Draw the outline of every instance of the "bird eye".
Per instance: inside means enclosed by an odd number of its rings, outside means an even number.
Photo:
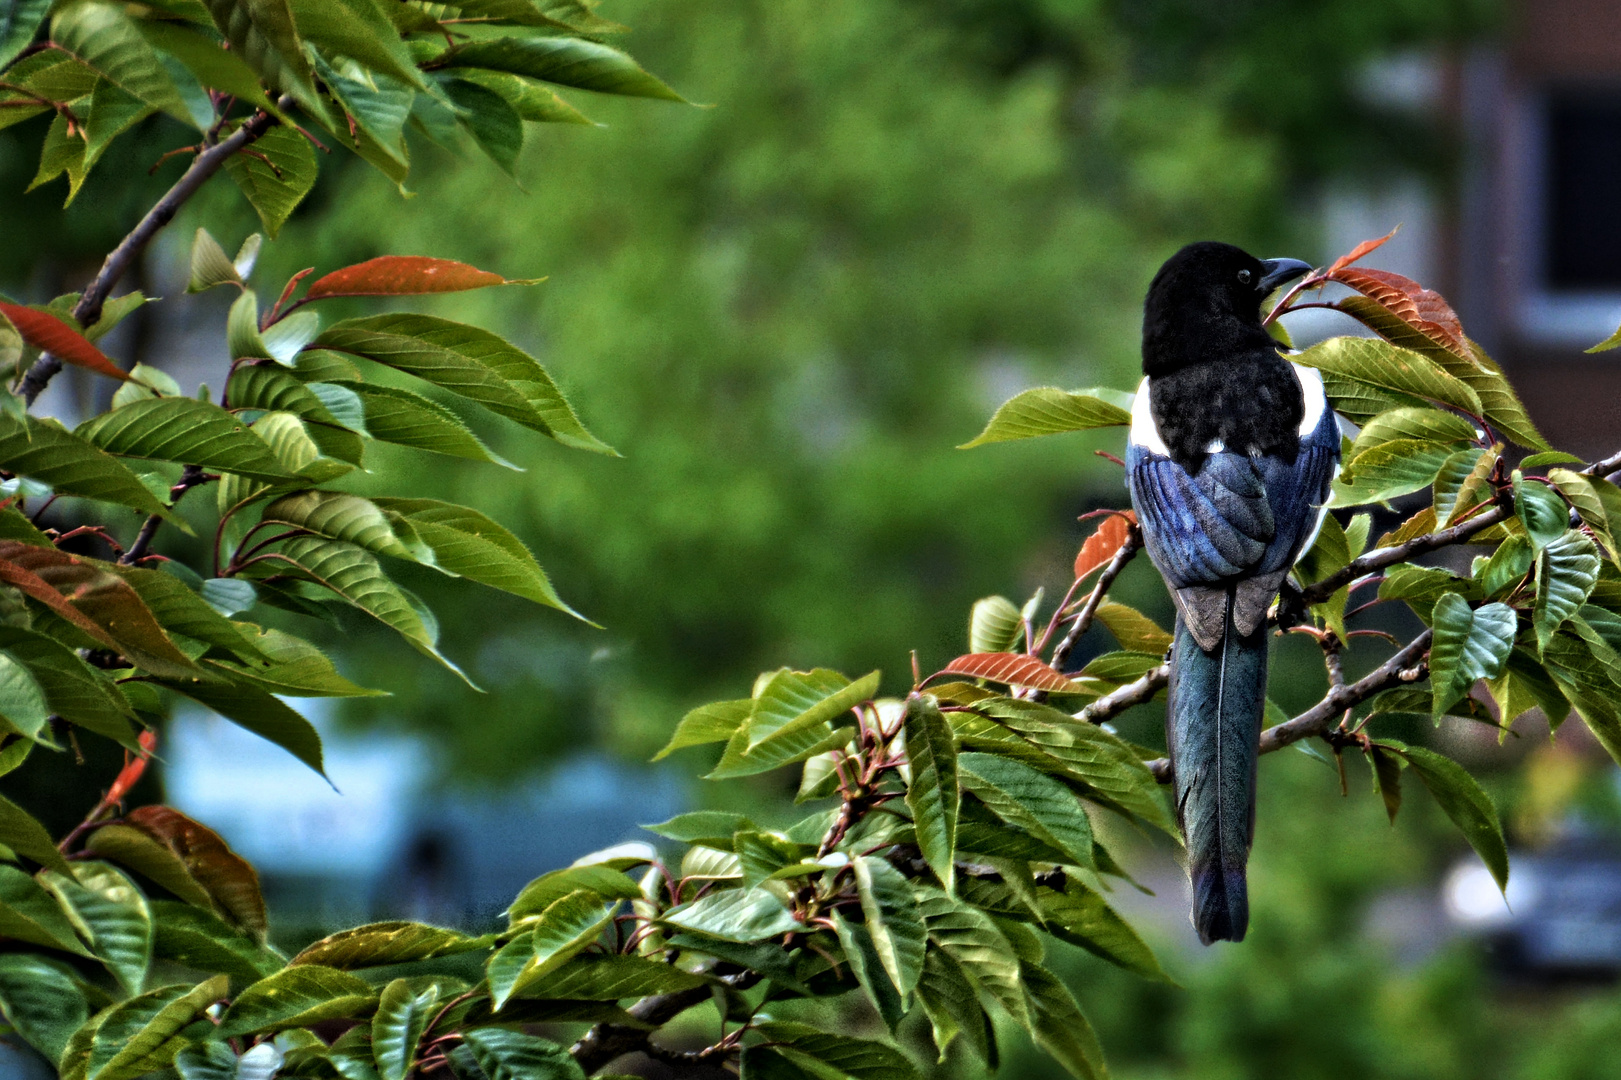
[[[1237,276],[1240,283],[1247,284],[1251,283],[1252,274],[1249,269],[1243,269],[1239,271]]]

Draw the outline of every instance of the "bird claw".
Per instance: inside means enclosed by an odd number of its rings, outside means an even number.
[[[1303,593],[1286,577],[1280,587],[1278,597],[1273,610],[1273,616],[1280,631],[1286,632],[1297,626],[1304,624],[1308,618],[1308,612]]]

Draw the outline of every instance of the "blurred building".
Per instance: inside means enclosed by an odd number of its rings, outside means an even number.
[[[431,747],[419,738],[380,731],[346,732],[332,722],[330,702],[302,699],[296,704],[322,734],[329,783],[290,755],[218,716],[196,707],[178,711],[168,730],[162,767],[167,801],[210,826],[259,871],[272,914],[282,929],[309,930],[391,917],[473,927],[495,920],[526,882],[592,851],[627,841],[655,839],[638,826],[664,820],[685,809],[685,788],[671,771],[631,766],[599,754],[576,755],[519,783],[494,789],[448,790],[434,784]]]

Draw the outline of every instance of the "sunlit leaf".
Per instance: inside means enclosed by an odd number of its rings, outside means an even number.
[[[661,922],[710,937],[742,943],[753,942],[801,929],[802,925],[775,895],[763,888],[741,889],[734,888],[710,894],[699,899],[670,909],[661,916]]]
[[[1000,406],[980,435],[959,448],[970,448],[986,444],[1067,432],[1131,424],[1131,394],[1100,388],[1066,391],[1051,387],[1041,387],[1022,392]]]
[[[488,975],[493,1005],[498,1010],[511,998],[563,965],[593,942],[613,920],[613,908],[603,904],[601,897],[590,891],[579,889],[554,902],[526,925],[534,928],[502,948],[489,962]]]
[[[244,989],[225,1012],[215,1033],[220,1038],[306,1026],[326,1020],[352,1017],[371,1010],[377,999],[377,992],[363,980],[349,973],[315,965],[299,965],[286,968]]]
[[[1014,828],[1027,832],[1065,854],[1074,866],[1093,866],[1091,826],[1080,804],[1062,783],[1015,759],[981,752],[971,752],[958,755],[959,774],[964,790],[971,792],[999,817]]]
[[[370,1027],[373,1052],[381,1080],[404,1080],[417,1063],[418,1045],[429,1023],[442,1009],[438,987],[434,983],[419,989],[411,979],[393,979],[383,988]]]
[[[601,43],[573,37],[504,37],[474,42],[451,50],[441,61],[451,68],[468,67],[504,71],[560,85],[609,94],[647,97],[682,102],[686,100],[658,79],[645,71],[627,54]]]
[[[180,1031],[199,1017],[210,1004],[226,996],[230,985],[226,976],[216,976],[192,988],[182,985],[161,987],[119,1003],[101,1017],[89,1049],[86,1080],[130,1080],[167,1067],[190,1040],[180,1035]]]
[[[1012,653],[992,653],[988,654],[972,654],[956,658],[941,669],[941,674],[954,674],[983,679],[995,682],[1041,690],[1064,692],[1072,689],[1071,681],[1035,657]]]
[[[851,862],[866,927],[885,970],[895,987],[903,994],[909,994],[916,985],[921,973],[926,941],[926,932],[908,881],[889,863],[878,857],[860,856]]]
[[[748,720],[753,710],[753,699],[742,699],[704,705],[690,711],[685,715],[669,741],[653,760],[659,760],[678,749],[730,739]]]
[[[104,451],[121,456],[182,462],[276,483],[295,480],[261,438],[230,413],[214,405],[188,398],[173,397],[136,402],[93,418],[77,427],[73,434]]]
[[[395,921],[374,923],[338,932],[308,946],[291,960],[289,964],[313,964],[344,970],[407,963],[489,947],[489,939],[473,937],[458,931],[435,927],[420,923]]]
[[[137,993],[142,988],[151,959],[153,931],[151,914],[144,896],[122,873],[104,863],[84,861],[75,864],[70,874],[47,870],[43,881],[87,937],[91,951],[105,966],[127,993]]]

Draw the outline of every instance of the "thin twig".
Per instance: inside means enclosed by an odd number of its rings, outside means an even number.
[[[100,319],[104,302],[114,287],[156,233],[172,220],[183,204],[235,154],[260,137],[278,121],[262,111],[250,118],[228,137],[200,153],[184,174],[107,257],[95,278],[85,289],[71,314],[81,327],[89,327]],[[63,361],[49,353],[43,353],[32,365],[20,384],[19,393],[30,406],[61,369]]]
[[[1169,664],[1163,664],[1146,672],[1137,679],[1095,700],[1073,715],[1076,719],[1084,722],[1101,724],[1129,708],[1150,701],[1159,690],[1167,685],[1169,680]]]
[[[1127,538],[1104,568],[1066,635],[1054,649],[1049,666],[1060,673],[1072,650],[1091,625],[1096,612],[1109,588],[1142,546],[1142,535],[1139,527],[1133,525],[1128,528]],[[1046,693],[1038,692],[1033,699],[1044,700]]]

